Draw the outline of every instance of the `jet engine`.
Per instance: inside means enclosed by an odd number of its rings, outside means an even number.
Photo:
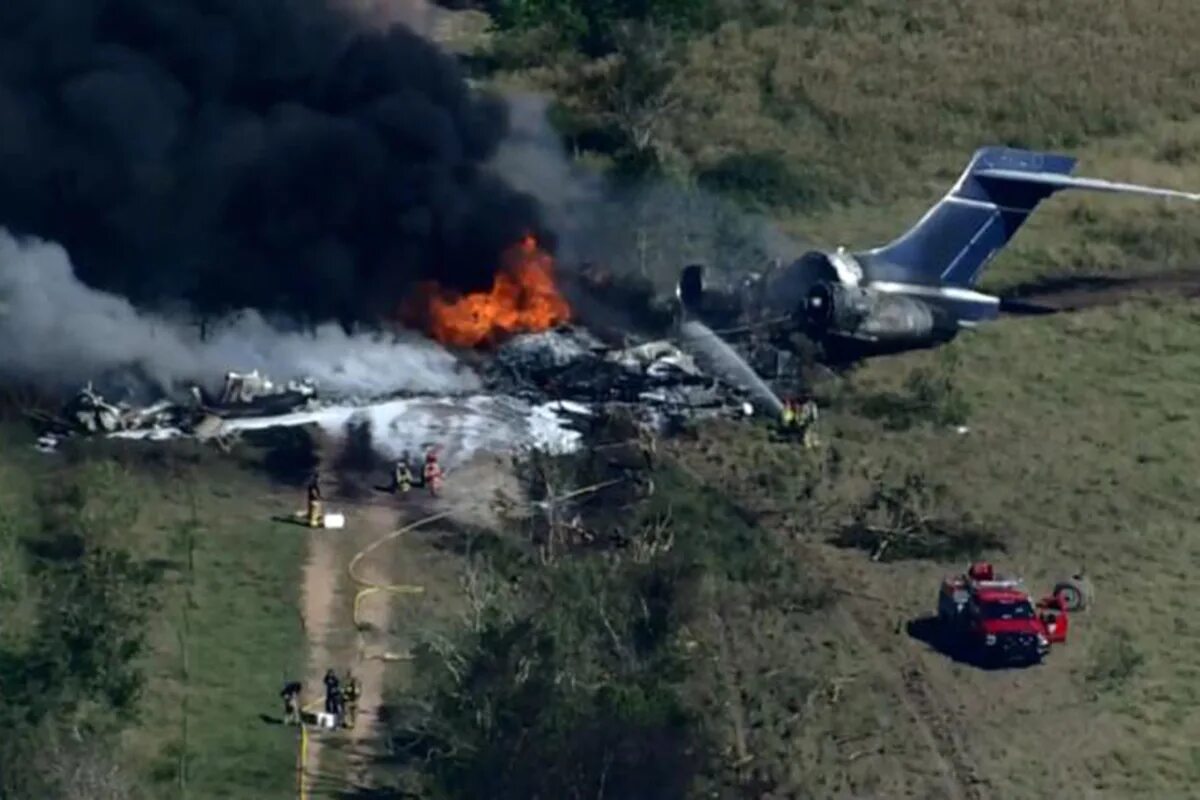
[[[815,338],[843,337],[872,342],[904,343],[910,346],[939,341],[952,336],[957,327],[939,308],[910,296],[886,293],[868,287],[850,286],[831,281],[821,281],[811,286],[803,305],[802,316]]]

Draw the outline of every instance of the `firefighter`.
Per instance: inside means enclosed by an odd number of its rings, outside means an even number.
[[[340,699],[340,686],[338,678],[332,669],[328,669],[324,677],[324,684],[326,688],[325,707],[325,712],[335,716],[339,715]]]
[[[424,485],[428,488],[431,495],[436,496],[440,493],[441,486],[444,473],[437,460],[437,452],[436,448],[431,448],[427,453],[423,473]]]
[[[405,494],[412,488],[413,482],[413,477],[411,469],[409,465],[407,453],[401,459],[397,461],[394,467],[393,484],[393,493]]]
[[[284,716],[285,724],[299,724],[300,718],[298,698],[303,685],[299,682],[293,681],[286,684],[281,692],[281,696],[284,702]]]
[[[815,401],[810,397],[805,400],[801,407],[798,419],[798,423],[802,430],[803,444],[806,449],[811,449],[817,446],[818,442],[815,429],[819,414],[818,407]]]
[[[311,477],[307,489],[307,523],[310,528],[315,528],[320,526],[322,518],[322,496],[319,484],[319,477],[318,473],[314,472]]]
[[[344,703],[342,724],[344,728],[351,729],[355,726],[357,711],[357,704],[361,691],[361,685],[358,679],[351,673],[347,672],[345,684],[342,694],[342,699]]]
[[[797,421],[797,414],[795,406],[791,398],[789,398],[784,401],[781,413],[781,426],[785,433],[790,433],[796,425]]]

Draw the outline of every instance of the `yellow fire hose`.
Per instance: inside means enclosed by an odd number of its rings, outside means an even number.
[[[352,617],[356,629],[360,628],[359,612],[362,599],[370,594],[385,593],[406,595],[423,593],[425,587],[405,584],[375,584],[361,577],[356,573],[356,568],[362,559],[381,546],[413,530],[448,516],[448,511],[429,516],[398,529],[375,541],[359,552],[351,559],[347,571],[352,581],[360,587],[354,598]],[[303,713],[320,705],[320,701],[312,701],[302,707],[300,742],[297,767],[297,777],[299,800],[308,800],[308,789],[305,769],[307,761],[308,741],[308,728],[303,719]]]

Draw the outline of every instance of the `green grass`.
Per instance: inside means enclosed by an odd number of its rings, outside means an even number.
[[[300,616],[299,579],[306,548],[303,530],[269,522],[269,505],[229,470],[199,480],[196,500],[200,523],[196,533],[194,607],[190,612],[188,705],[190,797],[230,797],[252,789],[258,797],[290,797],[295,791],[296,730],[264,724],[259,715],[280,716],[278,693],[284,681],[305,677],[304,638]],[[174,778],[181,741],[183,679],[179,637],[183,610],[182,586],[177,588],[157,632],[145,723],[131,735],[131,746],[142,751],[154,775]],[[147,490],[149,503],[185,514],[191,500],[180,487],[156,485]],[[171,536],[166,523],[159,528],[164,538]]]
[[[149,646],[141,665],[147,679],[134,722],[122,735],[119,757],[144,797],[182,796],[177,787],[179,759],[183,746],[183,697],[187,695],[188,798],[291,797],[295,790],[296,731],[264,723],[258,715],[280,716],[278,692],[284,680],[304,675],[304,640],[299,616],[298,579],[306,548],[303,531],[269,522],[281,501],[271,495],[265,479],[196,446],[89,443],[49,457],[33,451],[28,433],[11,426],[4,428],[0,453],[0,495],[7,524],[0,525],[0,549],[4,554],[0,600],[8,618],[19,621],[20,615],[6,613],[29,602],[38,590],[16,559],[24,550],[13,538],[28,533],[35,489],[82,479],[87,491],[82,518],[105,514],[118,502],[127,501],[137,509],[133,524],[105,534],[111,544],[164,567],[148,632]],[[184,681],[182,656],[186,550],[180,543],[180,528],[192,519],[193,497],[196,511],[193,600],[186,637],[191,680]]]
[[[1200,437],[1200,420],[1192,404],[1200,362],[1200,312],[1186,300],[1165,300],[1048,318],[1001,322],[951,344],[962,362],[955,380],[968,401],[967,435],[929,424],[897,432],[833,405],[826,434],[844,464],[901,470],[909,467],[950,488],[953,508],[972,511],[1003,539],[1007,552],[992,555],[997,562],[1024,575],[1033,587],[1045,587],[1083,565],[1097,586],[1096,608],[1075,618],[1072,640],[1027,687],[1057,696],[1054,704],[1017,716],[1030,746],[1017,749],[1024,763],[1079,774],[1121,796],[1175,796],[1200,775],[1188,741],[1200,732],[1200,715],[1194,714],[1198,602],[1189,585],[1200,537],[1194,475],[1200,473],[1200,454],[1190,445]],[[936,365],[939,355],[923,353],[870,363],[851,379],[860,392],[902,386],[909,371]],[[892,576],[892,588],[914,615],[928,607],[933,574],[913,563]],[[997,775],[1031,781],[1023,789],[1035,795],[1058,783],[1040,784],[1015,761],[998,757],[989,766]],[[1032,743],[1065,735],[1086,737],[1087,744],[1070,753],[1042,751]],[[1016,691],[1012,710],[1045,704]],[[839,489],[854,495],[853,477],[845,477]]]

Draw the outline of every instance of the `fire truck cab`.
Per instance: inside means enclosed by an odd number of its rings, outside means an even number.
[[[1061,592],[1055,592],[1034,603],[1020,579],[997,576],[990,562],[977,562],[970,565],[965,573],[947,577],[941,584],[938,599],[938,619],[947,642],[974,660],[989,663],[1039,663],[1049,651],[1051,644],[1065,642],[1069,625],[1068,605]]]

